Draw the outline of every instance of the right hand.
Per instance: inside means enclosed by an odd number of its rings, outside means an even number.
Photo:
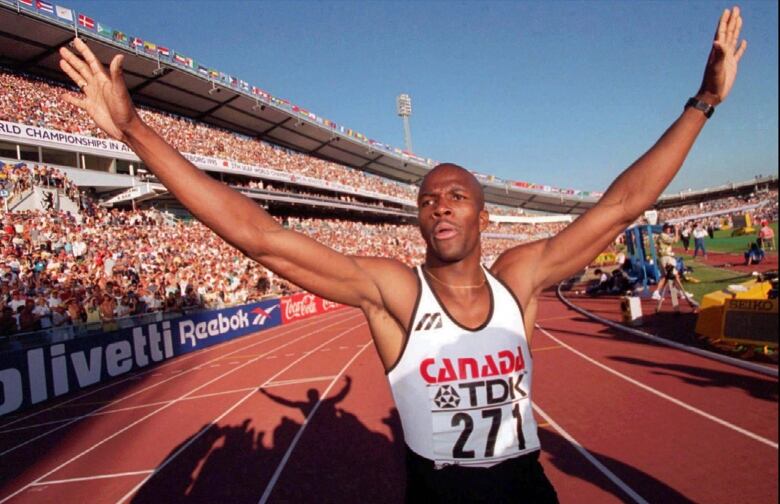
[[[63,46],[60,50],[60,67],[84,93],[84,98],[68,95],[64,96],[67,102],[87,112],[99,127],[114,139],[125,142],[126,133],[134,123],[142,122],[133,105],[123,78],[121,67],[124,55],[115,55],[110,64],[109,73],[85,43],[79,38],[74,38],[73,47],[81,54],[81,58]]]

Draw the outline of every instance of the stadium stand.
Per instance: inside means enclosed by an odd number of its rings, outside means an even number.
[[[118,159],[94,167],[74,156],[50,154],[43,140],[31,145],[15,146],[0,142],[0,155],[8,159],[0,168],[2,232],[0,236],[0,327],[5,334],[60,330],[70,335],[134,325],[145,317],[233,305],[297,291],[297,287],[277,278],[229,247],[199,223],[191,221],[164,189],[132,192],[155,182],[140,163],[136,166]],[[178,149],[198,156],[234,160],[288,174],[284,179],[212,170],[207,173],[264,204],[283,224],[295,228],[347,254],[398,257],[410,265],[423,261],[424,246],[414,222],[416,211],[416,187],[173,114],[142,108],[142,117]],[[86,116],[63,101],[62,96],[72,90],[60,83],[0,68],[0,120],[100,139],[105,137]],[[496,217],[484,234],[483,255],[488,265],[504,250],[519,243],[549,237],[564,228],[574,216],[538,216],[521,208],[490,204],[487,210]],[[661,220],[685,221],[750,210],[756,219],[777,220],[777,178],[773,190],[714,198],[693,203],[680,198],[677,206],[661,210]],[[104,182],[105,174],[124,179]],[[56,160],[47,164],[46,155]]]

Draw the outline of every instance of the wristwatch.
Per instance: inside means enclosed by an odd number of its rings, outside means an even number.
[[[684,109],[691,107],[701,111],[705,116],[708,119],[714,114],[715,107],[707,103],[697,99],[692,96],[686,103]]]

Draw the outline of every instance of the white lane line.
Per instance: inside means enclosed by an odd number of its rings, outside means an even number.
[[[269,383],[264,387],[266,388],[297,384],[307,383],[321,381],[333,380],[336,376],[331,375],[329,376],[321,376],[305,378],[288,380],[282,380]]]
[[[148,374],[153,377],[163,376],[161,369],[180,364],[185,361],[217,350],[226,346],[230,346],[239,343],[246,343],[249,339],[253,339],[259,336],[270,336],[267,338],[263,338],[259,343],[273,339],[279,336],[279,331],[284,334],[297,325],[297,323],[290,326],[278,326],[265,331],[260,331],[253,335],[249,335],[247,339],[241,338],[237,338],[220,345],[216,345],[188,354],[178,356],[174,359],[169,360],[149,370],[138,372],[133,372],[132,375],[122,379],[112,380],[108,383],[95,389],[84,392],[68,399],[32,413],[21,416],[17,416],[6,423],[0,424],[0,428],[5,428],[14,424],[60,407],[109,388],[114,387],[136,376],[143,376]],[[313,320],[311,319],[301,325],[306,326],[312,325]],[[222,357],[231,355],[237,352],[231,352]],[[257,344],[253,344],[243,348],[248,348]]]
[[[575,304],[565,297],[559,284],[557,288],[557,294],[561,301],[570,308],[585,316],[603,324],[625,333],[652,341],[658,344],[674,348],[720,362],[776,378],[778,377],[778,369],[775,367],[769,367],[756,363],[724,355],[693,346],[686,345],[681,343],[660,337],[635,328],[629,327],[602,317]]]
[[[188,447],[213,426],[234,410],[248,399],[256,394],[257,388],[254,388],[220,415],[212,420],[208,425],[191,438],[175,452],[166,459],[150,474],[140,482],[121,498],[115,504],[121,504],[131,497],[152,477],[158,473]],[[293,361],[271,377],[266,380],[259,388],[262,388],[276,378],[288,370],[307,357],[307,355],[302,355]],[[358,325],[347,329],[343,331],[334,337],[322,343],[320,346],[327,344],[341,337],[346,334],[359,328],[367,323],[363,322]]]
[[[653,394],[657,396],[705,418],[762,443],[777,450],[778,448],[778,443],[747,430],[695,407],[636,380],[599,362],[594,359],[575,349],[554,336],[538,324],[534,324],[539,330],[565,348],[591,363],[616,376]]]
[[[216,377],[206,382],[173,400],[169,403],[155,410],[108,436],[46,473],[2,499],[0,504],[11,499],[31,486],[47,477],[85,455],[103,444],[140,423],[184,399],[191,394],[252,363],[262,358],[265,354],[260,354],[259,356]],[[312,332],[293,339],[269,351],[270,352],[276,351],[300,340],[324,330],[334,325],[346,322],[357,316],[345,319],[322,327]],[[62,428],[62,425],[56,429]]]
[[[123,412],[163,405],[170,403],[173,399],[165,401],[160,401],[133,406],[102,411],[85,416],[72,417],[31,425],[3,430],[0,430],[0,434],[9,433],[59,424],[65,422],[84,418],[88,416],[103,416]],[[306,383],[331,380],[335,376],[322,376],[290,380],[276,381],[265,385],[261,388],[271,388]],[[257,390],[262,386],[258,385],[253,387],[246,387],[192,396],[182,399],[182,401],[189,401],[234,394],[245,392],[252,390]],[[311,352],[304,352],[303,355],[309,355]]]
[[[5,455],[32,442],[44,437],[81,419],[89,417],[135,396],[159,386],[167,382],[178,378],[184,374],[178,374],[178,375],[167,378],[139,390],[133,393],[125,395],[87,413],[74,418],[72,422],[65,423],[53,429],[26,440],[10,448],[0,452],[0,457]],[[299,326],[290,326],[287,331],[282,332],[278,332],[273,336],[261,340],[246,346],[237,349],[225,355],[222,355],[204,363],[204,365],[217,361],[225,357],[286,335],[295,330],[316,324],[306,324]],[[348,317],[327,326],[334,325],[355,317]],[[17,422],[10,422],[2,427],[5,427]],[[194,372],[196,368],[191,368],[188,372]],[[171,360],[180,359],[178,357]],[[28,418],[35,415],[30,415]]]
[[[331,382],[322,394],[317,402],[302,423],[279,464],[276,469],[264,492],[259,501],[259,504],[265,504],[267,501],[279,477],[310,420],[312,419],[323,400],[327,397],[330,391],[339,379],[349,367],[365,349],[372,345],[370,341],[362,346],[362,348],[348,361]]]
[[[118,473],[91,476],[56,480],[43,481],[30,485],[33,486],[40,486],[71,483],[76,482],[90,481],[102,479],[106,479],[140,475],[144,475],[153,472],[152,470],[146,470],[142,471],[138,471]]]
[[[605,466],[573,437],[558,424],[545,412],[535,403],[532,403],[534,410],[552,427],[591,463],[598,470],[630,497],[636,504],[650,504],[638,494],[627,484]]]

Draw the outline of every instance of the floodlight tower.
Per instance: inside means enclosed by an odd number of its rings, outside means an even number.
[[[405,144],[406,150],[411,153],[413,151],[409,118],[412,113],[411,98],[408,94],[404,93],[398,96],[396,100],[397,110],[397,115],[403,118]]]

